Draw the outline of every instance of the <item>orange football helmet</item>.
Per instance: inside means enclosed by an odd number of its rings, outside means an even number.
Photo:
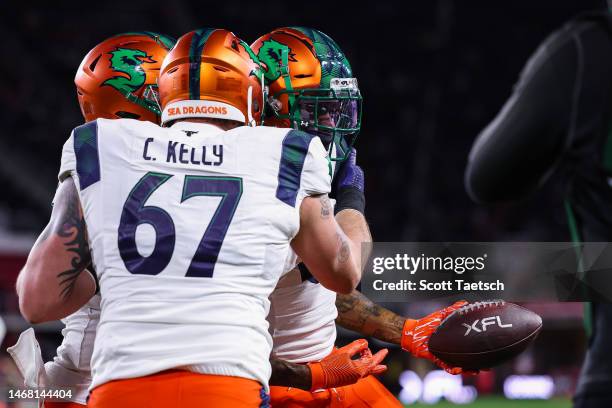
[[[261,123],[264,106],[263,81],[263,72],[257,58],[248,45],[228,30],[206,28],[190,32],[179,38],[174,48],[169,52],[162,65],[159,78],[159,86],[162,111],[161,125],[178,119],[191,117],[212,118],[237,121],[249,125],[256,125]]]
[[[149,32],[131,32],[117,35],[106,40],[96,46],[85,56],[78,69],[75,79],[79,104],[85,120],[89,121],[99,118],[131,118],[159,123],[161,111],[158,103],[157,79],[162,61],[175,42],[173,38],[160,34]]]
[[[336,43],[327,35],[315,29],[300,27],[285,27],[276,29],[262,36],[251,45],[262,65],[267,85],[269,89],[268,108],[270,114],[266,115],[266,125],[281,127],[293,127],[320,136],[324,143],[331,148],[333,139],[336,149],[336,156],[331,160],[345,160],[361,127],[362,97],[348,60]]]

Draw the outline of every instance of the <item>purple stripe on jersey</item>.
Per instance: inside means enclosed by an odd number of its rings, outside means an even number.
[[[83,190],[100,180],[100,168],[98,150],[97,121],[95,120],[74,128],[73,134],[74,150],[76,158],[76,170],[79,177],[80,190]]]
[[[295,207],[297,195],[300,185],[303,167],[310,143],[314,136],[304,132],[296,130],[292,130],[288,132],[283,141],[281,158],[279,166],[278,181],[278,186],[276,192],[276,197],[280,200],[289,205]]]

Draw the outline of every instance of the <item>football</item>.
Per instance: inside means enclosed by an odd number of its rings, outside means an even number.
[[[542,327],[542,320],[539,315],[518,305],[498,300],[471,303],[450,314],[440,325],[432,335],[428,344],[431,353],[450,365],[473,370],[491,368],[520,354],[537,336]]]

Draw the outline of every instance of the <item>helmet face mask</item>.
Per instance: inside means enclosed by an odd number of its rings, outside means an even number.
[[[137,94],[130,92],[122,92],[125,97],[128,101],[133,103],[144,108],[158,116],[161,115],[161,108],[159,102],[159,95],[158,86],[153,84],[148,84],[150,85],[145,85],[142,91],[142,96],[138,96]]]
[[[332,78],[330,88],[309,88],[297,90],[283,90],[269,98],[269,104],[273,107],[272,112],[277,119],[288,120],[291,126],[315,135],[319,136],[330,152],[330,159],[334,161],[341,161],[345,160],[361,128],[362,103],[363,101],[355,78]],[[289,113],[283,114],[278,107],[282,105],[281,99],[289,101]],[[332,156],[332,149],[335,144],[336,152]]]
[[[161,108],[159,100],[159,90],[157,85],[150,85],[145,87],[143,91],[142,97],[145,102],[149,107],[150,110],[155,110],[159,116],[161,113]]]

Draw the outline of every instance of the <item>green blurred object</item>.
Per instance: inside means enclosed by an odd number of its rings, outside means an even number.
[[[549,400],[509,400],[503,397],[495,397],[481,397],[471,404],[457,405],[459,404],[453,404],[447,401],[442,401],[436,404],[431,405],[420,403],[405,406],[410,408],[417,407],[451,408],[469,407],[472,408],[570,408],[572,405],[570,399],[561,399],[557,398]]]

